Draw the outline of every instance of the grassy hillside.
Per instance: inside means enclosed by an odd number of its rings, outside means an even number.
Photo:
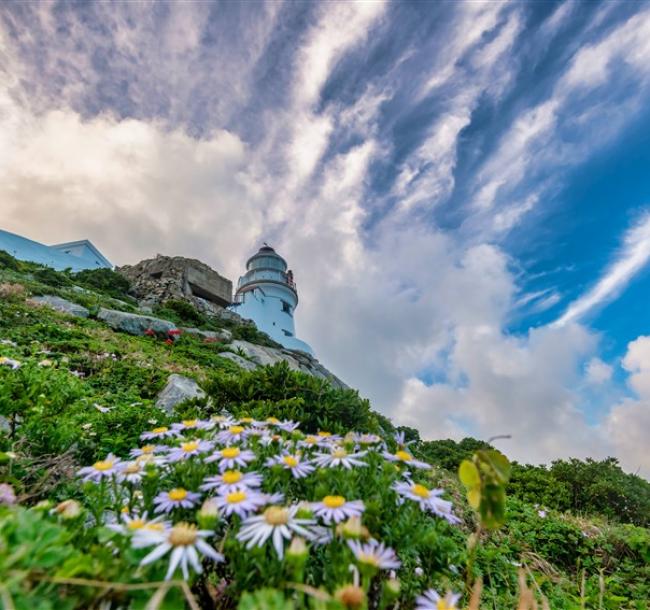
[[[97,320],[70,317],[27,302],[29,294],[58,294],[96,311],[101,306],[134,310],[125,287],[113,274],[82,274],[76,278],[0,256],[0,603],[5,609],[114,608],[226,608],[291,610],[301,608],[461,608],[646,609],[650,591],[650,485],[638,477],[623,473],[615,462],[557,462],[548,468],[511,464],[489,446],[476,440],[422,442],[414,429],[397,429],[354,391],[333,389],[328,383],[278,365],[247,372],[218,355],[226,348],[222,343],[185,335],[173,342],[116,333]],[[153,404],[171,372],[193,377],[207,392],[205,399],[182,402],[169,416]],[[174,303],[164,311],[168,320],[213,328],[224,325]],[[265,342],[266,337],[254,329],[230,328],[244,339]]]

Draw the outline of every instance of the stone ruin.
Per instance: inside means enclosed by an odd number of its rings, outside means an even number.
[[[208,315],[227,317],[225,308],[232,303],[232,282],[198,260],[176,256],[172,257],[157,255],[156,258],[144,260],[134,265],[126,265],[115,269],[131,282],[131,293],[138,301],[141,309],[146,310],[169,300],[184,300],[194,305],[199,311]]]

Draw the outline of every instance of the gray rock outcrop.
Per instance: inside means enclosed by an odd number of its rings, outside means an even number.
[[[245,370],[250,371],[257,369],[259,365],[251,361],[246,359],[239,355],[231,352],[222,352],[218,355],[222,358],[229,360]]]
[[[144,335],[146,331],[150,330],[160,336],[164,336],[168,334],[170,330],[176,329],[176,325],[169,321],[153,317],[102,308],[98,312],[97,318],[108,324],[111,328],[131,334],[136,335]]]
[[[226,357],[250,371],[249,365],[254,364],[258,366],[272,365],[284,361],[293,370],[300,371],[322,379],[326,379],[335,387],[347,390],[348,386],[332,373],[322,366],[316,358],[305,352],[284,349],[280,349],[257,345],[243,340],[235,340],[226,346],[245,355],[246,359],[239,357],[248,364],[243,365],[231,357],[238,355],[225,356],[226,352],[219,355]]]
[[[169,414],[173,411],[174,407],[184,401],[190,399],[203,398],[207,395],[193,379],[177,374],[171,374],[165,387],[158,396],[155,405]]]
[[[47,306],[58,311],[71,315],[79,317],[87,318],[90,313],[88,309],[80,305],[67,300],[61,297],[49,295],[31,297],[30,302],[43,306]]]
[[[195,328],[191,328],[181,327],[181,330],[185,333],[191,335],[199,336],[208,339],[227,341],[230,341],[232,338],[232,334],[229,330],[225,329],[221,329],[217,331],[208,331]]]

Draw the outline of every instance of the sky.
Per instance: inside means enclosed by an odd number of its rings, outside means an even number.
[[[267,240],[293,267],[300,297],[296,318],[297,335],[311,344],[320,360],[397,424],[415,426],[425,439],[509,436],[494,443],[511,457],[523,462],[547,463],[556,458],[617,456],[626,470],[650,477],[650,307],[650,3],[559,0],[534,2],[154,2],[4,2],[0,8],[0,227],[48,244],[89,237],[114,264],[134,263],[158,253],[199,258],[236,281],[247,258]]]

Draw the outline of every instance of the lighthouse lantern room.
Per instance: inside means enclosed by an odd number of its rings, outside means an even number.
[[[246,273],[239,278],[232,309],[241,316],[254,321],[259,330],[265,332],[274,340],[289,349],[300,350],[313,355],[313,349],[306,343],[295,337],[294,311],[298,304],[298,295],[292,271],[288,269],[287,262],[266,243],[246,263]]]

